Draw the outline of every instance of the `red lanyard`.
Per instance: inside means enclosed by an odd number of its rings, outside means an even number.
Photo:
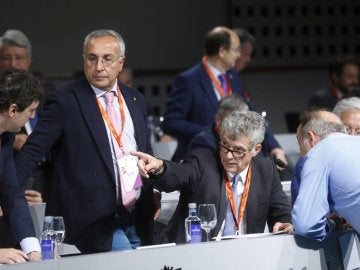
[[[208,66],[206,62],[206,58],[205,55],[202,59],[202,64],[206,72],[210,78],[211,80],[214,84],[217,90],[221,97],[227,96],[226,95],[223,88],[221,86],[219,82],[215,77]],[[232,90],[230,82],[227,77],[228,93],[230,95],[232,94]]]
[[[119,86],[117,87],[118,101],[120,108],[121,122],[122,120],[121,130],[119,134],[118,134],[113,125],[106,111],[105,111],[98,98],[97,99],[98,106],[103,117],[112,134],[120,147],[124,146],[122,144],[121,138],[124,130],[125,122],[126,118],[125,120],[124,103],[121,94]]]
[[[250,163],[248,170],[245,183],[244,191],[243,191],[240,203],[238,212],[238,216],[236,216],[234,198],[230,182],[226,173],[227,172],[224,172],[224,176],[226,183],[226,189],[227,193],[230,203],[231,209],[233,216],[237,229],[238,230],[239,230],[240,224],[244,214],[247,202],[250,185],[251,179],[251,165]]]

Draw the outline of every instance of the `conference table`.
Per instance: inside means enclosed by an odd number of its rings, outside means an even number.
[[[324,241],[320,242],[299,236],[283,234],[275,235],[270,233],[242,236],[238,238],[193,244],[153,246],[135,250],[111,252],[86,255],[80,255],[68,256],[58,259],[14,265],[2,265],[3,269],[46,270],[65,270],[77,269],[96,270],[100,269],[113,270],[125,269],[140,270],[176,270],[205,269],[209,270],[230,269],[274,269],[278,270],[301,269],[356,269],[360,267],[359,252],[359,235],[350,230],[345,232],[336,232],[329,235]]]

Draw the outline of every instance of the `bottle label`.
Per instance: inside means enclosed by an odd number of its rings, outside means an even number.
[[[42,259],[45,260],[49,259],[53,259],[53,241],[50,239],[44,239],[42,240],[41,241],[41,249]]]
[[[201,225],[200,223],[194,223],[190,225],[190,235],[191,239],[190,242],[193,243],[197,243],[201,242],[202,238]]]

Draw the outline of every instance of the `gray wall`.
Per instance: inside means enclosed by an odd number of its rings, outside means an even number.
[[[110,28],[118,31],[123,37],[127,45],[127,62],[134,69],[171,69],[186,68],[198,60],[202,52],[202,41],[206,32],[213,26],[227,24],[226,1],[219,0],[209,2],[205,0],[160,0],[148,1],[124,0],[120,1],[108,0],[97,1],[91,0],[85,1],[49,0],[21,1],[2,1],[0,14],[0,34],[10,28],[17,28],[23,31],[29,38],[33,45],[34,56],[33,71],[52,76],[65,76],[81,69],[82,44],[85,36],[93,30],[103,28]]]
[[[339,1],[335,0],[296,1],[280,0],[267,1],[253,0],[161,0],[146,1],[126,0],[121,1],[107,0],[98,1],[38,0],[19,0],[17,1],[2,1],[0,12],[0,33],[11,28],[18,28],[27,34],[33,45],[33,71],[44,74],[59,85],[67,83],[82,69],[82,43],[86,34],[93,30],[101,28],[112,28],[122,34],[127,44],[127,65],[136,71],[135,86],[140,86],[148,100],[160,115],[164,112],[167,93],[174,77],[180,70],[184,70],[200,60],[202,53],[203,36],[211,27],[218,25],[231,25],[244,27],[254,33],[257,39],[257,47],[252,64],[243,75],[251,94],[253,102],[259,111],[266,111],[270,122],[270,126],[275,133],[287,132],[284,116],[285,111],[303,111],[312,92],[327,83],[327,74],[326,67],[329,59],[336,54],[347,53],[360,55],[360,5],[358,0]]]

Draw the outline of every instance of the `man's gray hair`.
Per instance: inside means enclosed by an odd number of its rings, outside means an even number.
[[[323,118],[320,113],[322,112],[320,111],[307,111],[300,116],[301,133],[304,138],[307,138],[307,131],[311,131],[317,135],[322,139],[326,136],[332,133],[340,132],[341,133],[345,133],[345,126],[341,123],[335,122],[328,119]]]
[[[29,40],[24,33],[19,30],[15,29],[11,29],[6,31],[2,37],[0,37],[0,48],[7,46],[15,46],[25,48],[27,52],[28,56],[30,56],[31,58],[32,53],[32,49],[31,44]]]
[[[217,114],[219,117],[223,118],[227,115],[226,114],[236,110],[238,111],[245,112],[249,110],[249,108],[245,101],[239,95],[235,94],[231,94],[226,96],[221,99],[218,105]]]
[[[253,147],[257,144],[263,143],[265,132],[265,120],[261,115],[256,112],[252,111],[244,112],[235,111],[224,117],[226,118],[222,121],[221,128],[221,136],[226,132],[231,138],[231,139],[235,140],[240,137],[245,137],[250,139],[250,146]]]
[[[113,30],[106,29],[102,29],[100,30],[96,30],[92,32],[87,35],[84,41],[83,48],[83,53],[85,56],[85,50],[87,45],[91,39],[99,37],[108,36],[113,36],[118,42],[120,50],[119,54],[121,54],[118,56],[124,57],[125,55],[125,43],[123,39],[120,34]]]
[[[341,117],[342,113],[347,111],[354,110],[360,110],[360,98],[358,97],[352,97],[348,98],[345,98],[341,100],[338,102],[337,103],[333,111],[333,113],[337,115],[339,117]]]

